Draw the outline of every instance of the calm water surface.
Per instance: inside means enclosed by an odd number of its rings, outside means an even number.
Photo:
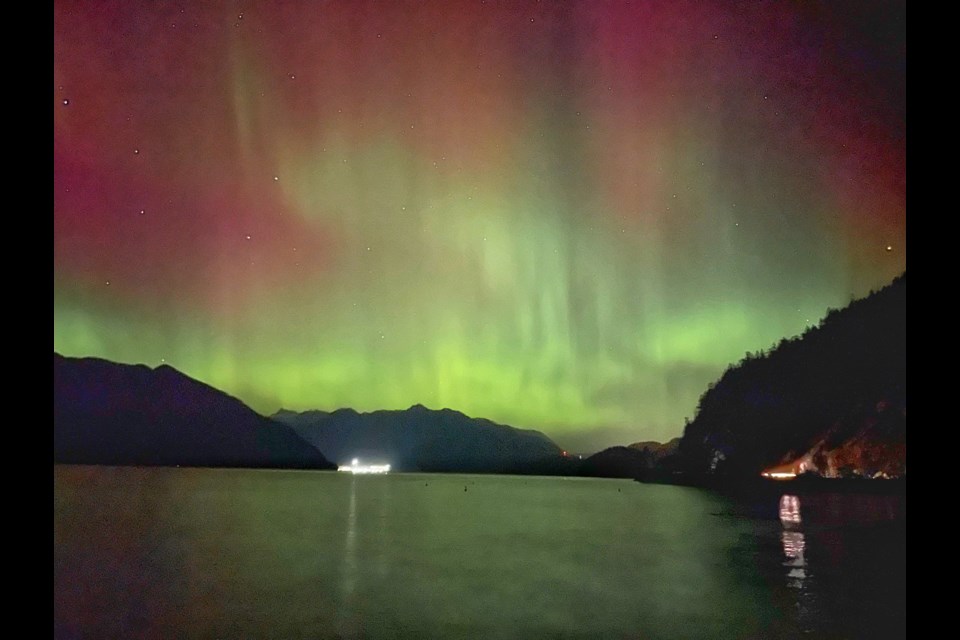
[[[738,499],[703,490],[614,480],[502,476],[424,475],[353,476],[331,472],[83,467],[54,466],[54,631],[57,638],[895,638],[905,637],[905,496],[823,495]]]

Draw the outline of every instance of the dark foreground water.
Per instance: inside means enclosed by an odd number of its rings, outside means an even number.
[[[698,489],[610,480],[501,476],[425,475],[353,476],[332,472],[54,467],[54,631],[57,638],[801,638],[897,638],[905,636],[905,496],[830,495],[733,498]]]

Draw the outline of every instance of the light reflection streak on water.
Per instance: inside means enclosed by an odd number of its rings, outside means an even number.
[[[779,512],[781,521],[786,528],[792,525],[798,525],[801,523],[800,502],[798,497],[794,495],[783,495],[780,500]]]
[[[807,567],[804,555],[806,543],[804,533],[798,529],[802,521],[799,497],[792,495],[782,495],[780,502],[780,518],[784,528],[781,537],[785,559],[784,566],[789,567],[787,575],[787,583],[789,587],[800,589],[804,588],[804,580],[808,578]]]
[[[783,495],[780,500],[780,518],[783,528],[781,537],[784,559],[781,565],[787,569],[785,580],[786,587],[794,594],[795,600],[794,604],[799,627],[806,633],[813,633],[820,627],[822,606],[817,595],[819,585],[815,583],[809,562],[806,557],[808,539],[801,529],[802,525],[801,506],[799,498],[794,495]]]
[[[806,565],[804,557],[805,541],[804,534],[799,531],[785,531],[782,532],[782,542],[785,555],[787,559],[784,563],[784,566],[790,567],[787,575],[788,579],[788,586],[800,589],[804,587],[804,581],[807,577],[806,570]]]
[[[388,572],[388,562],[390,555],[393,551],[392,545],[388,544],[389,540],[388,528],[390,521],[388,510],[391,503],[391,483],[381,483],[381,489],[379,511],[377,555],[377,569],[380,577],[386,576]]]
[[[350,496],[342,566],[341,564],[341,605],[339,615],[339,624],[341,633],[347,632],[352,618],[351,614],[353,597],[356,587],[358,573],[356,547],[357,524],[356,487],[357,478],[351,478]]]

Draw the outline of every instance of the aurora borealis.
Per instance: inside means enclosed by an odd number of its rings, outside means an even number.
[[[66,355],[173,366],[268,413],[280,409],[448,407],[519,427],[539,429],[567,448],[585,449],[678,436],[704,390],[731,362],[804,330],[827,312],[886,284],[905,269],[905,10],[902,2],[495,2],[491,1],[126,3],[55,1],[54,12],[54,350]]]

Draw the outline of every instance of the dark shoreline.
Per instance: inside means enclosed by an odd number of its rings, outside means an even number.
[[[713,490],[728,493],[773,493],[810,494],[833,493],[872,494],[897,494],[906,492],[906,478],[885,479],[839,478],[827,478],[816,476],[803,476],[788,480],[776,480],[759,477],[743,477],[713,476],[705,474],[653,473],[634,480],[644,484],[665,484]]]

